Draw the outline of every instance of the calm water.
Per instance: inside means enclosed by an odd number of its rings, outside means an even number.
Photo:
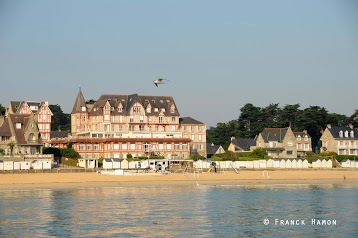
[[[194,184],[171,187],[160,186],[88,188],[79,189],[27,190],[16,191],[6,190],[0,190],[0,237],[273,237],[358,237],[358,185],[269,185],[247,186],[216,186],[202,185],[198,186]],[[311,219],[324,220],[332,225],[313,225]],[[280,225],[281,219],[283,224],[293,219],[298,225]],[[264,226],[263,220],[268,218],[269,224]]]

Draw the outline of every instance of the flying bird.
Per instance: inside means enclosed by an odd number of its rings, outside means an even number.
[[[160,78],[158,79],[157,79],[153,81],[156,87],[157,86],[158,88],[158,84],[164,84],[163,80],[164,81],[169,81],[170,83],[170,80]]]

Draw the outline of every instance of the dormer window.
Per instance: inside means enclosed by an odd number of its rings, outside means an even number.
[[[122,107],[118,107],[117,111],[118,109],[118,112],[122,112]]]
[[[82,106],[81,109],[82,111],[86,111],[86,106]]]
[[[344,131],[346,132],[344,133],[346,138],[350,137],[348,135],[348,131]]]
[[[298,142],[299,141],[301,140],[301,136],[299,134],[297,137]]]
[[[165,108],[160,109],[163,111],[161,112],[165,112]]]
[[[16,123],[16,129],[21,129],[21,123]]]
[[[151,108],[149,107],[146,109],[147,113],[150,113],[151,112]]]
[[[308,136],[306,134],[304,137],[305,142],[306,141],[308,140]]]
[[[158,108],[154,108],[154,111],[157,112],[158,112]]]
[[[343,131],[339,131],[339,137],[343,137]]]
[[[353,129],[350,133],[351,138],[354,138],[354,132]]]

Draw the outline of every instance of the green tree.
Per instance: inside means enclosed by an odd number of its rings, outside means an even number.
[[[11,143],[8,143],[8,145],[10,149],[10,155],[13,155],[13,151],[15,144],[13,142],[9,142]]]
[[[87,104],[95,104],[96,102],[96,100],[92,99],[88,100],[84,103]]]
[[[51,128],[51,130],[56,131],[62,130],[63,131],[70,131],[71,125],[70,118],[70,114],[66,114],[62,112],[61,106],[57,104],[58,105],[49,105],[49,107],[53,114]]]
[[[0,155],[5,155],[5,150],[4,149],[0,149]]]
[[[241,112],[238,121],[238,128],[239,132],[237,133],[239,137],[244,138],[253,138],[261,132],[265,126],[264,127],[263,120],[264,116],[260,107],[255,107],[253,104],[249,103],[245,105],[240,109]]]
[[[293,104],[295,105],[287,105],[282,108],[279,113],[279,127],[286,127],[290,126],[293,131],[297,131],[298,129],[297,130],[298,125],[297,125],[299,117],[299,115],[303,112],[299,109],[301,105],[297,104]]]
[[[328,113],[327,116],[327,122],[332,125],[335,126],[347,126],[350,122],[350,118],[344,115],[339,114],[335,113]]]
[[[6,108],[4,107],[0,104],[0,116],[5,114]]]
[[[315,106],[311,106],[308,108],[304,109],[300,115],[299,120],[298,128],[297,129],[301,131],[301,130],[306,129],[308,133],[312,138],[312,148],[316,148],[316,146],[320,146],[318,143],[322,133],[325,128],[326,128],[327,124],[327,117],[328,113],[326,109],[323,107]]]

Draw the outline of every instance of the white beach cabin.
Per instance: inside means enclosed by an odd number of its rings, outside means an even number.
[[[113,163],[112,159],[105,158],[107,159],[103,159],[102,164],[102,168],[105,169],[113,169]]]

